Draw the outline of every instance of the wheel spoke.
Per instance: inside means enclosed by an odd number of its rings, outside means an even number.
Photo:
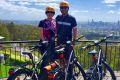
[[[112,79],[111,75],[109,71],[107,71],[103,73],[103,80],[112,80]]]

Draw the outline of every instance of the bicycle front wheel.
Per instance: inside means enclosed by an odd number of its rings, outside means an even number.
[[[71,80],[86,80],[86,75],[83,69],[79,63],[80,62],[74,62],[73,66],[72,70],[73,68],[72,72],[73,70],[73,79]]]
[[[103,65],[102,75],[103,73],[102,78],[103,76],[102,80],[116,80],[116,79],[115,75],[113,71],[110,67],[106,62],[102,61]]]
[[[32,74],[34,72],[28,69],[20,69],[16,71],[13,75],[9,76],[10,77],[6,80],[37,80],[36,76]]]

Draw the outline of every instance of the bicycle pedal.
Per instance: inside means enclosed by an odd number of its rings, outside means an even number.
[[[90,70],[85,73],[87,74],[92,74],[93,72],[94,71],[90,71]]]
[[[79,74],[77,73],[75,73],[75,76],[79,76]]]
[[[93,73],[94,67],[90,67],[88,71],[85,73]]]
[[[85,73],[90,74],[94,73],[93,72],[93,68],[91,68]]]

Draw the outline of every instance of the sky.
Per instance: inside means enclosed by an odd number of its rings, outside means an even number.
[[[45,12],[45,8],[48,6],[52,6],[55,7],[56,13],[54,17],[54,19],[57,15],[61,14],[59,8],[59,3],[63,0],[0,0],[0,19],[5,20],[36,20],[41,20],[45,18],[46,18]],[[120,0],[67,0],[69,3],[70,8],[69,10],[69,14],[75,17],[77,21],[86,21],[94,19],[96,21],[114,22],[120,20]]]

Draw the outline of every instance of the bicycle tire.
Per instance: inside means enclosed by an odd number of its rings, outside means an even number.
[[[73,63],[74,67],[72,68],[73,70],[73,76],[72,80],[86,80],[86,74],[81,66],[78,61],[77,61]],[[77,72],[76,70],[77,68]],[[75,71],[74,72],[74,70],[75,70]]]
[[[102,73],[103,73],[103,75],[102,80],[112,80],[116,80],[116,77],[113,71],[108,64],[104,61],[102,61],[103,67],[105,68],[105,72],[104,69]],[[110,79],[108,79],[108,78],[109,78]]]
[[[27,78],[29,78],[29,80],[37,80],[37,79],[35,75],[32,76],[33,71],[28,69],[20,69],[16,71],[13,75],[9,76],[7,80],[27,80]],[[24,79],[24,75],[25,75],[26,79]],[[18,78],[20,78],[18,79]],[[26,75],[27,75],[27,76]],[[21,77],[20,77],[21,76]],[[32,77],[31,76],[32,76]]]

